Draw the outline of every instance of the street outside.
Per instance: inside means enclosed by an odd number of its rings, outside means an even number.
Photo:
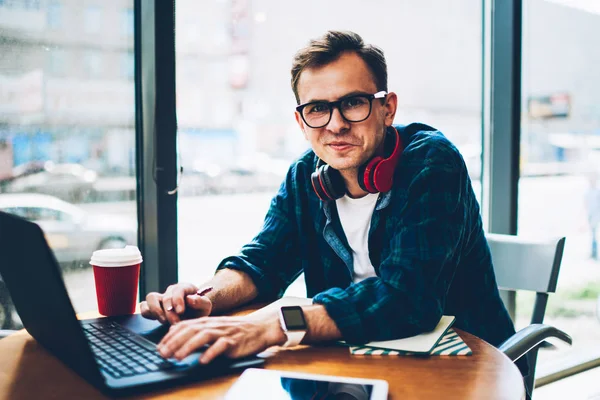
[[[179,198],[179,280],[200,283],[210,278],[221,259],[236,252],[258,232],[271,199],[271,193],[218,195]],[[600,262],[589,259],[590,236],[586,226],[586,214],[583,208],[583,198],[586,185],[585,179],[571,176],[522,178],[520,188],[519,217],[519,234],[537,237],[567,236],[567,240],[559,280],[559,291],[580,287],[590,282],[600,283]],[[595,302],[589,301],[589,311],[574,318],[562,317],[546,318],[546,322],[553,324],[566,331],[574,337],[573,348],[544,349],[540,354],[540,366],[546,361],[579,353],[583,354],[591,348],[597,348],[600,340],[600,323],[595,316]],[[91,268],[66,272],[65,279],[75,307],[78,312],[97,308]],[[82,204],[88,212],[108,212],[131,216],[135,214],[135,202]],[[305,296],[305,289],[302,277],[288,289],[287,295]],[[530,313],[519,313],[517,327],[521,328],[527,324]],[[479,190],[479,182],[474,182],[475,190]]]

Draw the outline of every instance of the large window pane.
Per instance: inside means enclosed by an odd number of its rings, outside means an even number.
[[[423,122],[441,129],[459,148],[465,157],[478,194],[481,165],[481,57],[482,29],[480,0],[441,2],[437,0],[332,1],[308,0],[291,8],[288,2],[276,0],[210,0],[206,1],[180,0],[176,2],[177,96],[179,135],[179,151],[185,172],[182,180],[179,205],[179,280],[200,283],[211,276],[220,259],[236,252],[258,232],[269,204],[291,161],[309,147],[294,119],[295,100],[290,85],[290,69],[294,53],[311,39],[330,29],[354,30],[367,41],[383,48],[388,62],[389,88],[400,96],[396,123]],[[301,282],[292,293],[304,295]]]
[[[550,296],[545,321],[562,329],[573,336],[573,347],[545,348],[539,354],[538,372],[552,365],[567,365],[565,357],[576,359],[588,356],[600,347],[600,321],[596,318],[597,300],[600,295],[600,261],[592,253],[592,229],[596,229],[596,239],[600,231],[600,75],[597,67],[600,63],[600,7],[594,2],[587,2],[588,8],[575,8],[580,2],[535,0],[524,2],[522,111],[521,174],[519,189],[518,234],[535,237],[566,236],[566,245],[556,294]],[[533,294],[520,294],[518,298],[518,323],[521,327],[528,323],[533,306]]]
[[[132,0],[102,2],[87,0],[51,0],[38,2],[14,0],[0,3],[0,129],[0,210],[15,214],[40,224],[60,264],[76,311],[97,309],[92,271],[88,263],[91,254],[95,249],[137,244],[135,182],[134,86],[132,68],[133,37],[131,30],[117,28],[133,26]],[[0,327],[18,326],[18,317],[11,323],[9,318],[2,318],[12,308],[5,289],[0,282]],[[116,29],[98,29],[103,26],[114,26]]]

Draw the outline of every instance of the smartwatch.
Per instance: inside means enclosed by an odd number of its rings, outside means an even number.
[[[281,346],[287,347],[296,346],[301,342],[305,335],[307,330],[307,326],[303,311],[300,306],[285,306],[280,308],[279,313],[280,324],[283,331],[287,338],[287,341]]]

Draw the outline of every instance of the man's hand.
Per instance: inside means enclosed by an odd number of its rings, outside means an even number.
[[[180,322],[185,311],[185,318],[195,318],[210,315],[212,308],[212,302],[207,297],[197,295],[198,288],[194,285],[190,283],[179,283],[168,287],[164,294],[153,292],[148,294],[145,301],[140,304],[140,309],[142,316],[151,319],[157,319],[163,324],[168,323],[172,325]]]
[[[204,364],[208,363],[218,356],[223,355],[232,358],[238,358],[258,353],[272,346],[284,344],[286,338],[280,326],[277,314],[275,313],[261,319],[249,316],[237,317],[205,317],[181,322],[171,327],[169,331],[157,346],[158,350],[164,358],[174,357],[180,360],[184,358],[194,351],[206,345],[210,345],[199,361]]]

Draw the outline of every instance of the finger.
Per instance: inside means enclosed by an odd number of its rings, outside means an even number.
[[[174,325],[180,321],[180,319],[178,315],[173,308],[172,301],[171,293],[168,289],[162,297],[162,304],[165,316],[168,321],[171,325]]]
[[[203,364],[207,364],[211,362],[215,358],[220,355],[225,353],[235,347],[236,343],[233,339],[228,338],[224,337],[220,337],[213,345],[208,348],[200,358],[200,362]]]
[[[146,301],[142,301],[140,304],[140,314],[144,317],[150,319],[155,319],[155,318],[150,312],[148,305]]]
[[[218,340],[225,333],[219,330],[207,329],[203,330],[185,341],[178,342],[176,345],[176,349],[174,352],[174,357],[180,360],[186,357],[194,351]]]
[[[186,296],[186,302],[189,308],[194,310],[195,314],[198,316],[207,316],[211,314],[212,308],[212,303],[207,297],[203,296],[199,296],[194,294],[195,295],[190,295]]]
[[[180,322],[181,319],[180,318],[178,314],[172,309],[170,310],[172,311],[165,311],[165,316],[168,323],[172,325],[175,325]]]
[[[166,322],[165,314],[161,302],[162,295],[156,292],[152,292],[147,295],[146,299],[146,303],[148,307],[148,312],[153,319],[158,319],[162,323]]]
[[[178,324],[176,325],[172,325],[168,331],[158,344],[157,346],[159,350],[176,335],[177,335],[181,332],[180,331],[188,328],[184,325],[182,324]]]
[[[203,329],[206,329],[208,325],[208,318],[199,318],[197,319],[184,321],[176,325],[172,325],[168,331],[158,344],[157,346],[159,351],[169,343],[176,337],[182,334],[182,332],[189,330],[193,335]]]
[[[173,285],[169,285],[162,296],[162,301],[164,310],[167,311],[171,311],[172,309],[172,304],[171,300],[172,292]]]
[[[192,329],[196,331],[203,329],[210,329],[219,328],[232,325],[228,321],[232,318],[226,317],[201,317],[199,318],[191,319],[183,321],[175,325],[172,325],[168,331],[158,344],[158,347],[164,346],[168,342],[175,336],[185,329]]]
[[[195,335],[199,332],[196,328],[181,326],[177,326],[169,330],[169,337],[165,336],[158,346],[157,349],[162,356],[166,358],[172,357],[176,351],[178,351],[185,342],[189,340]]]
[[[190,283],[185,284],[179,284],[173,287],[172,294],[171,292],[172,298],[172,305],[178,314],[182,314],[185,310],[185,296],[191,294],[196,293],[198,289],[197,287]]]

